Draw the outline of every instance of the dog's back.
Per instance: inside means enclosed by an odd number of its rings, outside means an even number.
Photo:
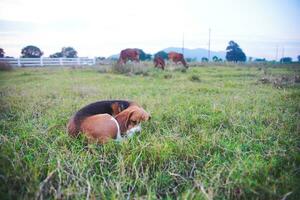
[[[68,133],[72,136],[78,136],[78,135],[81,130],[80,126],[84,119],[88,118],[87,117],[99,114],[108,114],[114,116],[126,109],[131,105],[135,104],[134,102],[123,100],[111,100],[109,101],[100,101],[92,103],[82,108],[76,113],[71,118],[68,123],[67,128]]]

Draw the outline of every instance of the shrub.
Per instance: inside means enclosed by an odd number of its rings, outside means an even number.
[[[175,67],[174,72],[179,72],[186,73],[187,71],[187,69],[185,68],[176,68]]]
[[[146,75],[149,69],[144,65],[134,63],[130,63],[122,65],[117,63],[115,63],[114,65],[113,63],[112,70],[113,72],[121,74],[130,74],[141,75]]]
[[[9,71],[13,69],[13,67],[7,62],[0,61],[0,71]]]
[[[282,76],[267,75],[269,76],[265,76],[259,79],[258,82],[264,84],[272,84],[274,87],[279,88],[287,87],[295,84],[300,82],[300,79],[298,75],[294,76],[280,75]]]
[[[164,77],[164,79],[171,79],[172,78],[172,74],[165,74]]]
[[[111,66],[106,65],[102,65],[97,67],[98,70],[96,70],[100,73],[107,73],[111,72],[112,68],[111,70]]]
[[[201,81],[200,77],[196,75],[192,75],[189,79],[192,81],[197,82],[201,82]]]

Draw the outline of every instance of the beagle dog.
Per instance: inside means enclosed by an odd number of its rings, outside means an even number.
[[[83,121],[87,118],[94,115],[101,114],[108,114],[114,117],[115,116],[124,110],[131,106],[140,106],[136,103],[131,101],[121,100],[108,100],[104,101],[100,101],[92,103],[82,108],[73,115],[69,121],[67,127],[68,134],[75,137],[78,136],[78,135],[81,130],[80,128]]]
[[[128,137],[132,137],[135,132],[141,131],[141,127],[140,123],[143,121],[146,121],[150,119],[150,115],[142,108],[138,106],[131,106],[121,112],[114,117],[108,114],[99,114],[93,115],[84,119],[80,125],[80,129],[85,135],[90,142],[96,141],[95,142],[103,144],[107,142],[111,139],[115,139],[120,141],[124,136]]]

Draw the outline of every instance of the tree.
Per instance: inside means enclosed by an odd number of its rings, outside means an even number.
[[[107,58],[100,56],[95,58],[97,59],[95,60],[105,60]]]
[[[24,47],[21,51],[21,57],[26,58],[40,58],[43,54],[43,53],[38,47],[31,45]]]
[[[257,58],[253,61],[258,62],[265,62],[268,61],[264,58]]]
[[[77,51],[72,47],[63,47],[61,51],[62,52],[57,52],[53,54],[52,54],[48,57],[55,58],[59,58],[63,57],[70,58],[76,58],[77,56]]]
[[[216,62],[218,61],[218,57],[217,56],[213,56],[212,59],[215,63]]]
[[[203,62],[208,62],[209,61],[207,57],[202,57],[201,60]]]
[[[222,59],[217,57],[218,56],[213,56],[212,59],[214,62],[218,62],[222,61]]]
[[[231,61],[238,62],[238,61],[245,62],[246,60],[246,56],[245,54],[239,46],[238,44],[233,41],[230,41],[229,44],[226,49],[227,53],[226,51],[226,59],[227,61]]]
[[[298,62],[300,62],[300,55],[298,55],[297,60],[298,58]]]
[[[21,57],[26,58],[40,58],[43,54],[43,53],[38,47],[31,45],[24,47],[21,51]]]
[[[160,51],[158,52],[153,56],[155,57],[159,56],[164,59],[167,60],[168,60],[168,53],[167,53],[164,51]]]
[[[150,60],[151,60],[152,55],[150,54],[145,53],[142,49],[139,49],[137,48],[135,49],[139,51],[139,58],[141,61]]]
[[[5,54],[4,49],[2,48],[0,48],[0,58],[3,58]]]
[[[290,57],[284,57],[280,59],[280,62],[283,63],[291,63],[292,62],[292,58]]]
[[[53,58],[59,58],[63,57],[63,54],[61,52],[57,52],[57,53],[52,54],[48,57]]]
[[[189,62],[196,62],[197,60],[197,58],[195,57],[193,58],[186,58],[186,61]]]
[[[152,59],[152,55],[150,54],[145,54],[145,60],[151,60]]]
[[[76,58],[77,56],[77,51],[72,47],[63,47],[61,52],[63,56],[63,57],[70,58]]]

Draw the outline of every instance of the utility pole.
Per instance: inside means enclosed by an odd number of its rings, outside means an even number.
[[[209,27],[209,35],[208,48],[208,61],[210,61],[210,43],[211,37],[210,39],[211,35],[211,30]]]
[[[182,42],[182,53],[184,57],[184,33],[183,31]]]
[[[276,54],[275,61],[278,61],[278,43],[276,46]]]
[[[282,50],[282,58],[284,58],[284,52],[285,50],[283,45]]]

